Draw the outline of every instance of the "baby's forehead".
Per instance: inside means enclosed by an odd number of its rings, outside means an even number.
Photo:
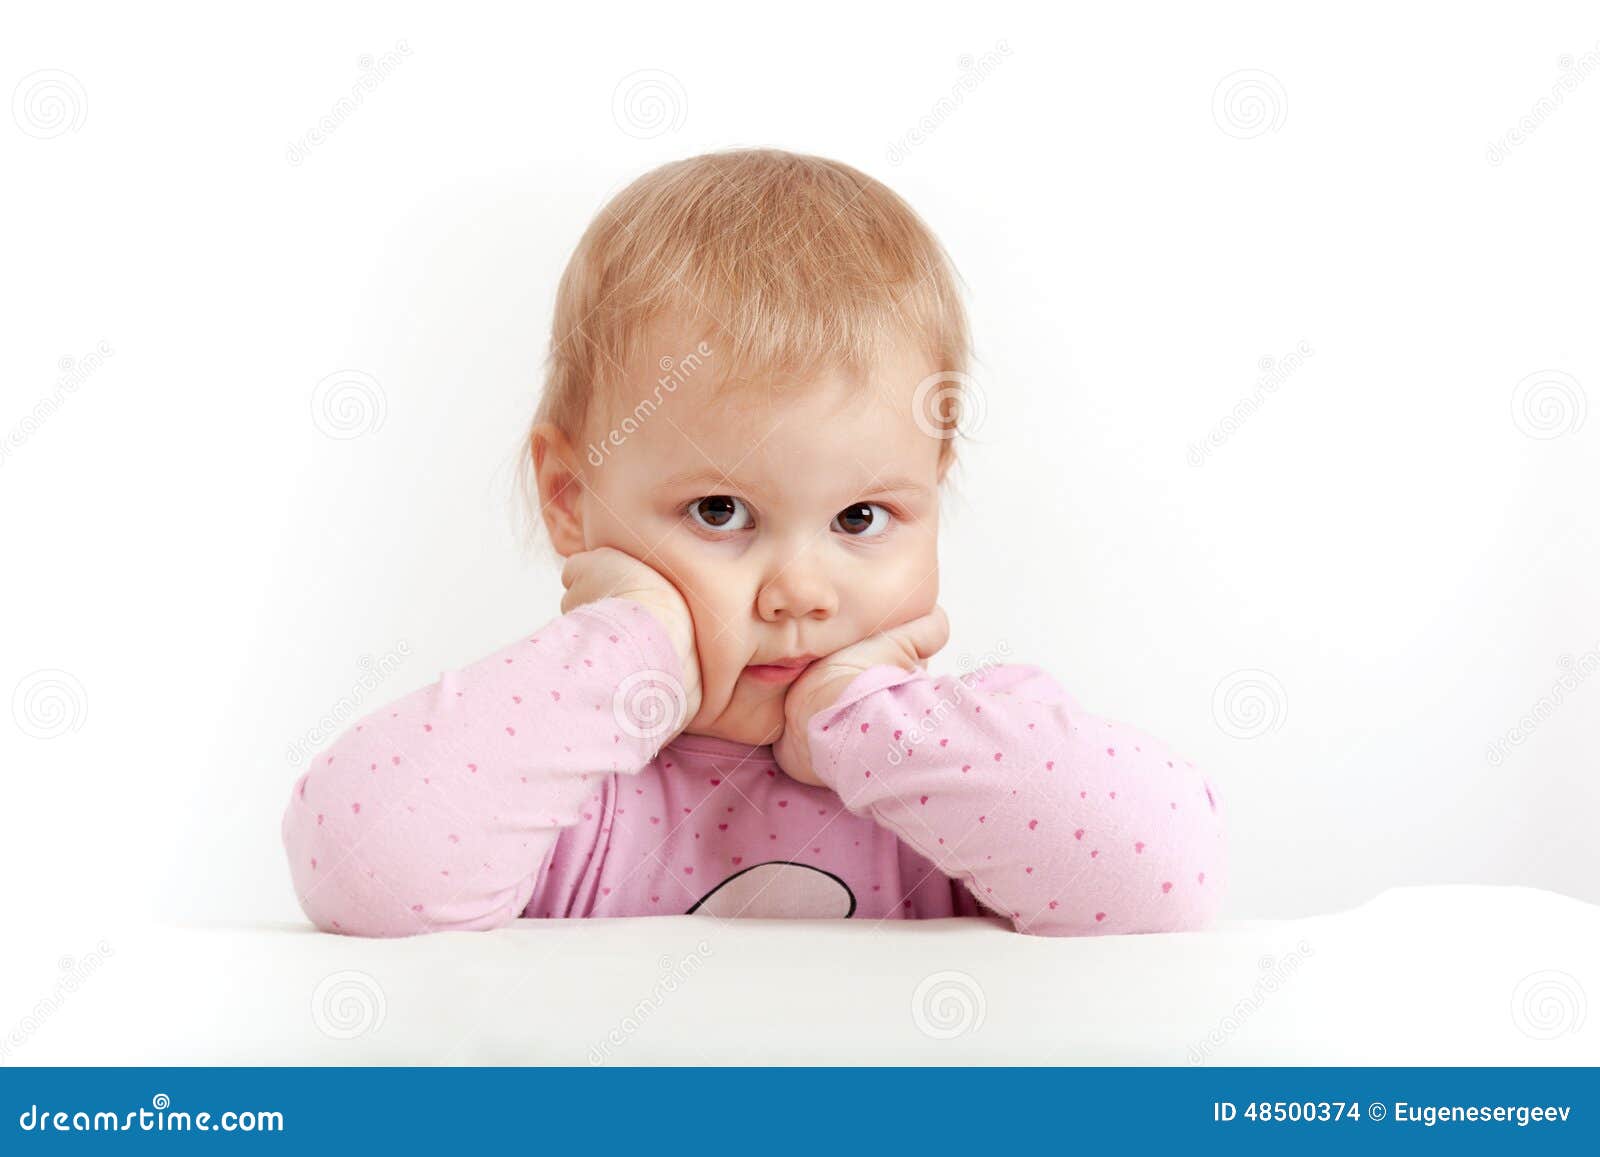
[[[705,356],[656,363],[657,381],[643,385],[630,381],[617,395],[605,435],[660,487],[713,484],[720,476],[744,489],[816,494],[936,486],[941,446],[924,423],[919,423],[912,403],[925,366],[912,357],[858,371],[835,367],[785,373],[719,374],[713,350]]]

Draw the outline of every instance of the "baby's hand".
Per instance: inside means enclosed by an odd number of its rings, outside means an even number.
[[[909,670],[920,667],[948,641],[949,625],[943,609],[936,606],[931,612],[885,632],[860,641],[812,663],[786,693],[784,732],[773,748],[779,767],[799,782],[821,786],[811,767],[807,729],[814,714],[833,705],[849,684],[858,676],[874,666],[897,665]]]
[[[682,721],[686,723],[698,714],[701,701],[702,687],[692,615],[684,598],[671,582],[646,564],[618,549],[602,547],[572,555],[566,561],[561,578],[566,590],[561,603],[561,612],[566,613],[580,606],[610,597],[619,597],[639,603],[652,613],[665,629],[682,663],[687,708]]]

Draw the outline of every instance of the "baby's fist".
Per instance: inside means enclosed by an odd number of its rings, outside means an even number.
[[[692,720],[699,710],[702,686],[692,616],[684,597],[670,581],[648,565],[618,549],[602,547],[572,555],[566,561],[561,577],[565,592],[561,604],[562,613],[566,613],[580,606],[610,597],[618,597],[639,603],[652,613],[665,629],[682,664],[687,705],[683,720]]]
[[[808,737],[808,725],[815,714],[832,706],[855,678],[873,667],[891,665],[910,670],[919,668],[948,641],[949,625],[943,608],[935,607],[931,612],[892,629],[867,638],[812,663],[790,687],[785,697],[785,721],[783,734],[774,745],[774,755],[781,769],[799,782],[821,786],[811,767]]]

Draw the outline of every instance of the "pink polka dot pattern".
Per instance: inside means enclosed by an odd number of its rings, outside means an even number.
[[[1158,741],[1124,725],[1090,715],[1039,668],[1013,664],[951,679],[884,666],[860,674],[831,709],[812,719],[810,738],[814,773],[839,792],[847,808],[895,832],[946,874],[963,881],[1023,932],[1051,935],[1178,931],[1201,928],[1214,919],[1224,895],[1227,850],[1222,811],[1215,785]],[[863,736],[895,727],[920,736],[917,759],[896,759],[894,751]],[[940,721],[933,729],[910,730],[919,716]],[[871,779],[854,774],[863,765],[879,770]]]

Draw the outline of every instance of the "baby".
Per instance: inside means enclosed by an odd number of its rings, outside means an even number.
[[[524,457],[552,544],[564,559],[562,615],[506,647],[368,715],[313,760],[294,786],[281,828],[300,905],[319,929],[373,937],[501,927],[517,917],[640,916],[922,918],[997,915],[1025,934],[1068,935],[1186,930],[1204,926],[1221,902],[1227,859],[1219,797],[1198,771],[1154,738],[1089,714],[1049,676],[1033,666],[984,664],[956,678],[925,671],[949,632],[937,600],[939,492],[952,462],[968,353],[968,330],[952,265],[927,226],[886,186],[841,163],[767,149],[698,156],[651,171],[614,197],[583,236],[558,288],[547,385]]]

